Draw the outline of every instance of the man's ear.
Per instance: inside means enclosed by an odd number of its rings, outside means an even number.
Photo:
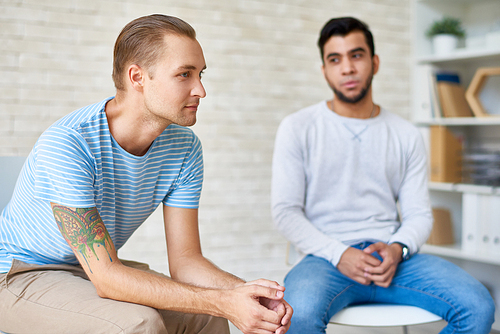
[[[127,81],[131,84],[132,88],[138,91],[142,91],[144,83],[145,75],[145,73],[141,67],[135,64],[129,66],[127,73]]]
[[[373,73],[374,75],[378,72],[380,63],[380,59],[379,59],[378,55],[375,54],[372,58],[373,66]]]

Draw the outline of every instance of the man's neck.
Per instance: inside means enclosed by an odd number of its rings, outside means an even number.
[[[123,94],[117,93],[116,97],[107,103],[105,109],[108,122],[108,126],[112,136],[123,149],[133,155],[140,156],[146,154],[154,140],[164,131],[169,124],[159,124],[151,120],[146,120],[143,115],[142,109],[144,106]]]
[[[334,98],[333,100],[327,101],[328,108],[333,111],[340,116],[352,118],[366,119],[374,117],[379,114],[379,109],[374,103],[370,96],[356,103],[350,103],[339,100],[338,98]]]

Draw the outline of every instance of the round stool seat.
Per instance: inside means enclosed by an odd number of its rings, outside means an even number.
[[[389,304],[364,304],[358,305],[350,306],[340,311],[331,318],[330,323],[343,325],[364,326],[378,326],[382,327],[391,326],[405,326],[421,324],[439,321],[443,319],[432,313],[418,307],[413,306]]]

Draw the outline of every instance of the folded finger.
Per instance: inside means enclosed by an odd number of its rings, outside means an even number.
[[[274,311],[276,311],[277,314],[279,318],[283,318],[283,317],[286,313],[286,311],[284,303],[279,303]]]
[[[365,273],[373,274],[378,275],[382,275],[386,273],[390,267],[385,265],[383,263],[379,266],[373,267],[369,267],[367,266],[364,270]]]
[[[283,316],[278,314],[277,312],[270,310],[262,306],[262,311],[260,314],[260,320],[273,325],[276,326],[274,330],[278,328],[281,324],[281,323]]]
[[[365,267],[370,266],[372,267],[376,267],[378,266],[383,262],[369,254],[365,254],[362,258],[362,262],[364,266]]]
[[[283,291],[285,290],[285,288],[276,282],[265,279],[260,279],[252,281],[246,283],[245,285],[258,285],[266,287],[272,288]]]
[[[293,310],[291,306],[287,303],[286,302],[283,304],[285,308],[285,313],[283,317],[282,316],[281,324],[285,326],[290,324],[290,320],[291,320],[293,314]]]
[[[276,300],[282,299],[284,295],[283,291],[277,289],[259,285],[247,285],[247,288],[250,289],[250,293],[255,297],[259,298],[260,297]]]

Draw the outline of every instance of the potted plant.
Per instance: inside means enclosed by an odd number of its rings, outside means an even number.
[[[442,19],[434,22],[430,27],[427,32],[427,36],[432,39],[434,53],[438,55],[444,55],[449,53],[456,49],[458,43],[458,39],[465,37],[465,32],[461,25],[461,21],[458,19],[450,17],[445,17]]]

